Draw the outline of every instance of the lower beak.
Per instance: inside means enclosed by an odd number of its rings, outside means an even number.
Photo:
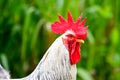
[[[77,38],[77,42],[84,44],[84,40],[78,39]]]

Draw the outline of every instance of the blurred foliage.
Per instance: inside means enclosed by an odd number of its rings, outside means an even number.
[[[88,37],[84,45],[81,46],[81,60],[77,65],[78,69],[78,73],[77,80],[120,80],[120,32],[119,34],[120,28],[120,11],[119,7],[120,3],[120,0],[0,0],[0,62],[5,68],[9,70],[13,78],[26,76],[27,75],[33,71],[45,52],[50,46],[52,43],[58,36],[51,32],[50,27],[51,23],[52,23],[56,20],[58,20],[57,15],[60,14],[66,18],[67,18],[67,12],[70,11],[75,19],[82,13],[84,18],[87,17],[87,23],[85,23],[89,26]]]

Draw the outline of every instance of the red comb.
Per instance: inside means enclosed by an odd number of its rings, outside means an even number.
[[[80,22],[80,21],[82,17],[82,16],[81,14],[79,18],[78,16],[78,18],[74,23],[74,21],[70,12],[68,12],[68,21],[67,21],[60,15],[58,15],[60,22],[56,21],[51,25],[51,28],[54,33],[58,34],[62,34],[69,30],[71,30],[76,34],[78,38],[83,39],[85,39],[87,35],[87,27],[83,27],[85,26],[86,18]]]

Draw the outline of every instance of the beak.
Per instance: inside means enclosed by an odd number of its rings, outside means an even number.
[[[77,42],[84,44],[84,40],[78,39],[77,38]]]

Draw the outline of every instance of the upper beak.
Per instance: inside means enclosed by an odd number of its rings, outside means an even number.
[[[77,39],[77,42],[84,44],[84,40],[80,39]]]

